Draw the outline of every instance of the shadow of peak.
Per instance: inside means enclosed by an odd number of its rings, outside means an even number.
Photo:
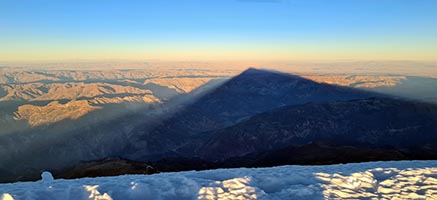
[[[268,70],[253,68],[255,67],[251,67],[247,69],[242,72],[242,74],[248,74],[261,73],[266,71]]]
[[[262,69],[250,67],[251,68],[249,68],[242,72],[239,76],[243,75],[247,75],[262,74],[284,74],[285,76],[285,73],[278,71],[267,69]]]
[[[290,79],[307,80],[312,82],[314,82],[310,80],[297,75],[295,75],[288,73],[283,72],[270,69],[264,69],[252,68],[252,67],[247,69],[240,74],[234,77],[233,79],[238,79],[257,78],[283,78]]]
[[[316,87],[325,85],[312,80],[296,75],[289,74],[289,73],[266,69],[249,68],[240,74],[232,78],[226,83],[224,84],[222,88],[229,88],[230,87],[234,89],[243,89],[251,88],[252,90],[258,88],[258,89],[271,90],[270,92],[277,93],[274,91],[280,88],[287,88],[294,87],[294,89],[298,89],[300,87]],[[218,88],[219,91],[221,88]]]

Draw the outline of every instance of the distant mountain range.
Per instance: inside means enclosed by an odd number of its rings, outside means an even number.
[[[230,167],[256,167],[289,164],[326,164],[386,160],[421,159],[437,159],[437,106],[428,103],[414,102],[360,90],[318,83],[299,77],[273,71],[249,69],[208,93],[193,103],[166,120],[154,129],[141,131],[141,127],[134,131],[138,139],[135,148],[120,157],[129,159],[128,161],[117,159],[81,164],[73,170],[61,171],[56,175],[60,177],[79,177],[85,173],[91,176],[95,173],[89,173],[90,165],[95,167],[111,165],[118,166],[126,162],[133,162],[137,165],[147,164],[157,171],[197,170]]]
[[[143,122],[140,114],[105,122],[76,131],[87,130],[88,135],[73,137],[71,142],[59,142],[58,147],[41,148],[37,155],[55,155],[59,147],[81,153],[76,158],[89,158],[78,164],[70,163],[68,168],[57,169],[56,176],[69,178],[100,174],[100,169],[108,175],[118,175],[112,169],[126,173],[139,173],[138,166],[147,166],[151,169],[144,173],[227,167],[244,167],[271,166],[285,164],[321,164],[368,161],[374,160],[429,159],[437,159],[437,106],[434,104],[412,101],[364,90],[320,83],[297,76],[274,71],[251,68],[208,91],[197,92],[197,97],[181,106],[167,107],[171,110],[168,116]],[[84,144],[84,149],[73,149],[77,147]],[[62,151],[63,155],[68,155],[68,151]],[[92,130],[97,131],[93,136]]]

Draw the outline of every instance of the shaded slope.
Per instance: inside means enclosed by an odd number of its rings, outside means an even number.
[[[206,160],[219,160],[251,154],[275,150],[291,146],[302,146],[312,142],[321,141],[336,146],[342,146],[347,145],[359,148],[380,147],[392,147],[398,150],[407,150],[417,148],[428,148],[427,152],[437,152],[437,107],[429,104],[384,98],[371,98],[369,99],[321,104],[308,104],[285,107],[257,115],[248,120],[227,128],[211,132],[202,141],[201,147],[196,150],[197,155]]]

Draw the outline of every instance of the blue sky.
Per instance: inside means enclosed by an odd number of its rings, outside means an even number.
[[[148,1],[110,0],[79,0],[73,1],[51,0],[0,0],[0,61],[9,61],[83,59],[127,59],[144,60],[151,59],[174,60],[250,60],[254,59],[271,60],[334,60],[338,59],[391,60],[431,60],[437,56],[437,1],[433,0],[241,0],[159,0]]]

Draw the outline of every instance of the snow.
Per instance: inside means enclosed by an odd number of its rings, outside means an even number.
[[[376,162],[319,166],[284,166],[268,168],[256,168],[222,169],[203,171],[194,171],[156,174],[152,175],[128,175],[113,177],[85,178],[73,180],[54,179],[49,172],[43,172],[41,181],[33,182],[22,182],[10,184],[0,184],[0,200],[23,199],[94,199],[98,200],[117,199],[152,199],[156,200],[199,199],[319,199],[437,199],[437,161],[391,161],[389,162]]]
[[[42,173],[41,176],[42,180],[40,181],[47,183],[49,183],[53,181],[54,179],[51,173],[46,171]]]

